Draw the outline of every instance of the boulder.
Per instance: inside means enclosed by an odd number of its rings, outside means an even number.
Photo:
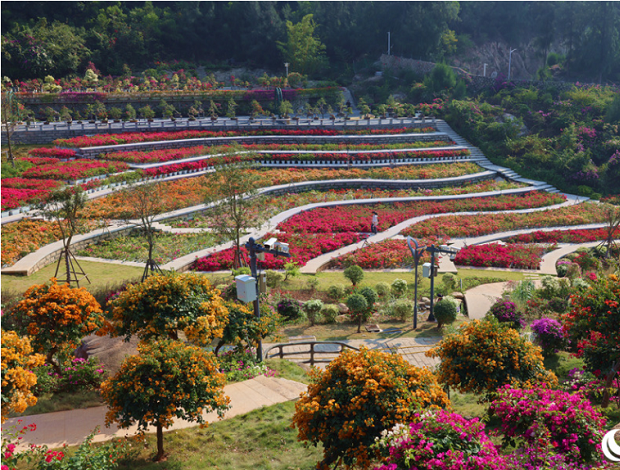
[[[349,311],[349,309],[346,304],[342,303],[340,303],[339,302],[338,307],[341,313],[348,313]]]

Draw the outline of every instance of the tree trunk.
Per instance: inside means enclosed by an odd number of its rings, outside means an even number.
[[[220,340],[214,350],[214,354],[217,358],[218,356],[219,350],[221,349],[224,344],[223,341]]]
[[[46,362],[50,365],[51,365],[54,370],[58,375],[62,375],[62,373],[59,365],[55,362],[54,358],[54,354],[57,352],[57,348],[52,348],[47,354],[46,358]]]
[[[358,323],[358,328],[357,333],[361,333],[362,317],[361,313],[359,316]]]
[[[157,423],[157,453],[154,459],[155,462],[158,462],[162,460],[164,456],[163,441],[163,430],[161,424]]]

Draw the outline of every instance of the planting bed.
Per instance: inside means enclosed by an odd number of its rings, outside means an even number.
[[[566,230],[542,231],[537,231],[512,237],[504,240],[507,243],[585,243],[595,241],[606,240],[608,235],[608,228],[600,228],[596,229]]]
[[[551,210],[528,213],[502,214],[479,214],[467,216],[455,215],[426,220],[407,228],[400,233],[405,236],[422,237],[445,235],[453,238],[464,237],[474,237],[492,233],[496,233],[525,228],[579,225],[606,221],[605,208],[601,204],[585,203]]]
[[[482,245],[474,245],[462,248],[457,255],[454,262],[457,265],[479,267],[494,267],[520,269],[538,269],[543,255],[547,252],[553,250],[553,245],[542,246],[537,244],[513,244],[491,243]]]

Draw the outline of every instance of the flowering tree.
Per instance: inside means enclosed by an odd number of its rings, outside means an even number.
[[[479,394],[485,392],[491,394],[499,387],[506,384],[529,384],[544,382],[552,384],[557,383],[557,377],[551,372],[544,369],[541,349],[519,335],[517,331],[505,325],[500,324],[493,316],[482,321],[475,320],[460,326],[456,332],[447,334],[437,346],[426,353],[429,357],[439,357],[441,361],[438,367],[438,380],[463,392],[471,392]]]
[[[260,207],[261,203],[257,193],[260,177],[256,172],[250,171],[254,165],[248,163],[239,163],[241,164],[222,166],[207,177],[205,182],[208,187],[206,202],[213,203],[213,208],[209,211],[213,215],[212,224],[213,230],[227,239],[233,241],[235,249],[234,268],[238,268],[240,264],[241,248],[240,240],[242,233],[246,230],[259,227],[264,221],[262,212],[254,209]],[[224,157],[235,155],[238,151],[233,148],[224,155]]]
[[[36,405],[37,398],[32,394],[31,390],[37,383],[36,375],[31,371],[36,367],[42,365],[45,358],[39,354],[34,354],[28,337],[19,337],[14,331],[7,331],[1,330],[1,351],[2,355],[1,366],[1,379],[2,383],[1,396],[1,422],[6,421],[8,414],[12,412],[22,413],[28,406]]]
[[[613,379],[620,369],[620,315],[620,279],[615,274],[592,281],[590,288],[571,297],[572,310],[562,317],[564,330],[569,335],[571,342],[577,346],[577,356],[584,358],[586,368],[598,377],[604,377],[606,381],[606,390],[602,404],[605,408],[609,402],[609,392]]]
[[[529,389],[516,388],[506,385],[498,391],[498,397],[490,404],[489,413],[500,418],[504,435],[504,444],[513,446],[517,445],[527,447],[534,446],[541,440],[550,442],[557,452],[564,454],[571,460],[577,463],[598,460],[597,449],[602,441],[605,420],[599,412],[594,409],[589,401],[580,393],[571,394],[560,390],[553,390],[545,386]]]
[[[106,426],[116,421],[122,429],[137,423],[139,431],[145,431],[149,425],[155,425],[157,432],[157,454],[154,460],[159,461],[164,457],[163,438],[163,429],[169,427],[174,417],[206,425],[202,412],[215,410],[221,418],[228,408],[229,398],[224,395],[225,375],[218,371],[217,364],[214,356],[197,347],[189,346],[177,341],[167,339],[156,342],[139,344],[138,348],[139,354],[126,358],[117,374],[104,382],[101,387],[102,397],[109,407],[106,417]]]
[[[382,431],[397,424],[411,421],[417,411],[428,407],[437,408],[449,406],[449,400],[431,372],[408,364],[402,357],[363,348],[358,352],[346,350],[328,365],[324,371],[315,368],[311,373],[312,383],[296,404],[293,423],[298,429],[298,438],[316,445],[320,442],[324,447],[324,457],[318,467],[326,469],[334,463],[354,464],[362,468],[368,468],[370,464],[369,448]]]
[[[58,374],[62,375],[59,365],[54,356],[60,351],[76,348],[82,338],[99,329],[103,322],[102,310],[95,298],[83,288],[72,288],[67,284],[57,284],[56,279],[52,278],[50,284],[34,285],[24,293],[24,298],[16,305],[16,312],[31,320],[27,327],[27,331],[31,338],[31,342],[35,350],[46,353],[46,362],[52,365]]]
[[[230,301],[224,303],[228,311],[228,320],[214,352],[217,355],[222,346],[226,344],[234,344],[237,348],[242,349],[246,346],[257,346],[259,341],[275,331],[279,317],[273,309],[264,303],[261,304],[261,315],[259,319],[251,309],[238,302]]]
[[[221,337],[228,317],[228,312],[218,291],[214,288],[206,277],[196,274],[187,274],[168,273],[152,275],[139,284],[131,285],[109,304],[111,311],[106,325],[98,334],[109,333],[113,336],[125,336],[126,340],[136,335],[143,340],[165,337],[176,340],[178,336],[178,331],[183,331],[188,339],[198,345],[207,345],[216,337]]]

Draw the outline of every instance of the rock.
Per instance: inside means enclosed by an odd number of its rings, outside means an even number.
[[[420,300],[421,303],[430,303],[430,299],[427,297],[422,297]]]
[[[450,294],[450,295],[456,299],[463,300],[464,300],[465,297],[463,293],[459,292],[454,292]]]
[[[339,323],[344,323],[348,321],[349,319],[350,318],[346,315],[340,315],[336,317],[336,322]]]
[[[349,308],[344,303],[340,303],[339,302],[338,307],[341,313],[347,313],[349,312]]]

